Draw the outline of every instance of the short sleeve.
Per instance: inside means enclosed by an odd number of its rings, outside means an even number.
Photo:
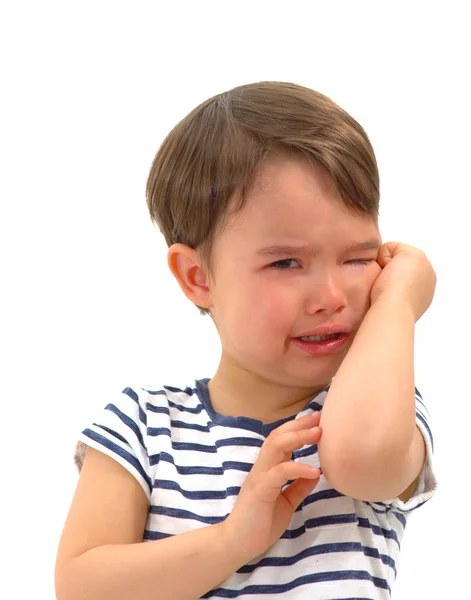
[[[415,491],[412,497],[406,502],[396,498],[384,502],[378,503],[387,506],[395,511],[407,514],[421,506],[431,498],[435,493],[437,486],[437,482],[433,467],[433,462],[434,444],[432,432],[430,414],[419,391],[415,387],[416,411],[416,424],[422,434],[425,444],[425,457],[424,464],[420,473]]]
[[[126,387],[121,393],[117,393],[102,410],[96,421],[82,431],[79,437],[78,448],[75,459],[79,469],[81,464],[80,449],[85,444],[106,454],[117,461],[135,477],[142,487],[149,501],[153,487],[150,463],[147,448],[147,416],[144,395],[140,396],[138,392],[139,388]]]

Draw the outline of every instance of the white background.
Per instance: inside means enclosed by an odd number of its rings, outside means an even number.
[[[154,154],[168,131],[196,105],[210,96],[240,84],[263,80],[283,80],[304,84],[328,95],[364,125],[376,150],[382,182],[381,227],[384,240],[402,240],[425,250],[439,277],[434,303],[416,326],[416,384],[433,413],[436,446],[435,465],[441,486],[434,499],[414,514],[408,523],[393,600],[440,598],[466,594],[467,546],[460,541],[470,534],[466,493],[469,452],[465,442],[470,414],[468,377],[470,352],[468,228],[470,139],[469,26],[463,2],[203,2],[20,2],[4,2],[0,7],[1,104],[0,151],[1,379],[2,569],[0,597],[53,599],[53,569],[57,544],[78,477],[72,459],[76,435],[104,406],[110,396],[126,386],[163,383],[184,385],[196,377],[210,377],[218,364],[219,343],[210,319],[202,317],[183,295],[167,269],[164,239],[150,221],[143,191]]]

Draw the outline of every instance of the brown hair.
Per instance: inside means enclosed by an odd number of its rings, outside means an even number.
[[[152,221],[159,227],[168,245],[181,243],[198,250],[204,265],[211,271],[211,249],[215,236],[221,229],[229,209],[235,212],[243,207],[247,192],[265,159],[271,153],[286,153],[304,158],[324,168],[328,173],[346,207],[355,213],[377,218],[379,206],[379,174],[373,149],[365,131],[351,116],[327,97],[313,90],[292,83],[272,82],[262,82],[240,86],[208,99],[193,110],[171,131],[162,144],[153,161],[146,186],[146,198]],[[198,306],[202,314],[209,313],[207,309]]]

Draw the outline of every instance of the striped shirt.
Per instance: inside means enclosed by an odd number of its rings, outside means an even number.
[[[110,400],[95,422],[80,434],[80,441],[113,457],[137,479],[149,499],[149,509],[143,541],[157,540],[220,522],[226,518],[235,504],[239,490],[258,455],[263,442],[272,430],[287,421],[322,409],[329,385],[317,395],[295,416],[268,424],[252,418],[223,416],[215,412],[211,404],[207,385],[210,379],[200,379],[185,387],[161,386],[127,387]],[[426,502],[435,493],[436,481],[432,466],[433,441],[428,412],[416,388],[416,421],[426,443],[426,459],[413,497],[406,504],[397,498],[384,502],[364,502],[344,495],[335,490],[322,475],[316,487],[293,514],[288,529],[266,552],[250,561],[201,598],[233,598],[254,599],[295,598],[301,600],[389,599],[396,574],[396,564],[407,519],[411,512]],[[307,445],[293,453],[293,460],[319,467],[317,445]]]

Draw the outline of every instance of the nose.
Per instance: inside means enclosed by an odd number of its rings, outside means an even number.
[[[307,313],[314,314],[321,311],[332,314],[342,309],[346,306],[347,302],[345,287],[341,277],[337,277],[332,274],[327,274],[320,279],[318,277],[312,286],[310,286],[308,295],[307,306]]]

